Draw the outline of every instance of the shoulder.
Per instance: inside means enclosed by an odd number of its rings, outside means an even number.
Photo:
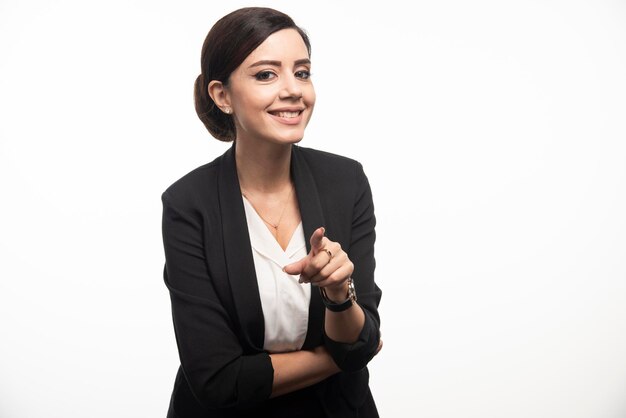
[[[314,177],[321,181],[335,183],[345,181],[350,183],[362,181],[364,174],[362,164],[357,160],[344,156],[310,148],[296,146],[295,151],[306,163],[309,167]]]
[[[217,175],[222,158],[221,156],[206,164],[200,166],[192,170],[175,181],[165,189],[161,197],[163,202],[167,203],[180,207],[194,207],[204,195],[212,193],[212,185],[216,184]]]
[[[294,151],[303,157],[309,164],[324,165],[331,166],[337,168],[344,167],[353,168],[361,163],[351,158],[344,156],[320,150],[299,146],[294,146]]]

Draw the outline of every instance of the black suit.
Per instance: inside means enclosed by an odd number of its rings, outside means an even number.
[[[310,248],[309,238],[316,228],[324,225],[329,239],[339,242],[355,266],[353,275],[358,301],[365,314],[365,324],[357,342],[353,344],[338,343],[325,336],[323,325],[325,310],[318,291],[312,288],[307,336],[302,349],[309,349],[325,344],[342,372],[308,388],[269,400],[273,379],[273,370],[269,354],[263,350],[264,323],[244,209],[235,164],[235,145],[215,160],[192,171],[171,185],[163,194],[163,237],[166,260],[164,278],[171,297],[173,318],[181,365],[176,379],[168,417],[209,417],[282,416],[377,417],[376,407],[369,390],[367,364],[374,355],[379,341],[379,317],[377,309],[382,293],[374,281],[375,216],[369,184],[360,164],[347,158],[293,145],[291,170],[301,214],[308,252]]]

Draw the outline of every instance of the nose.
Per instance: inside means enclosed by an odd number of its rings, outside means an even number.
[[[279,96],[282,99],[298,99],[302,98],[303,93],[300,84],[299,80],[293,75],[283,78],[283,84]]]

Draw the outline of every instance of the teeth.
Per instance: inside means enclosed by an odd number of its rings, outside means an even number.
[[[283,112],[279,112],[276,114],[280,117],[285,118],[294,118],[298,116],[300,112],[290,112],[284,111]]]

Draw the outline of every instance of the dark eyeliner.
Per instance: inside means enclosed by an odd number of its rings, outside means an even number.
[[[264,70],[259,72],[254,75],[255,79],[259,81],[267,81],[271,79],[272,79],[271,75],[275,75],[272,71],[266,70]],[[266,78],[264,78],[260,76],[264,74],[266,74],[269,76]]]
[[[311,78],[312,74],[310,70],[300,70],[296,72],[296,74],[301,73],[306,73],[306,76],[301,78],[306,79],[307,79]]]

